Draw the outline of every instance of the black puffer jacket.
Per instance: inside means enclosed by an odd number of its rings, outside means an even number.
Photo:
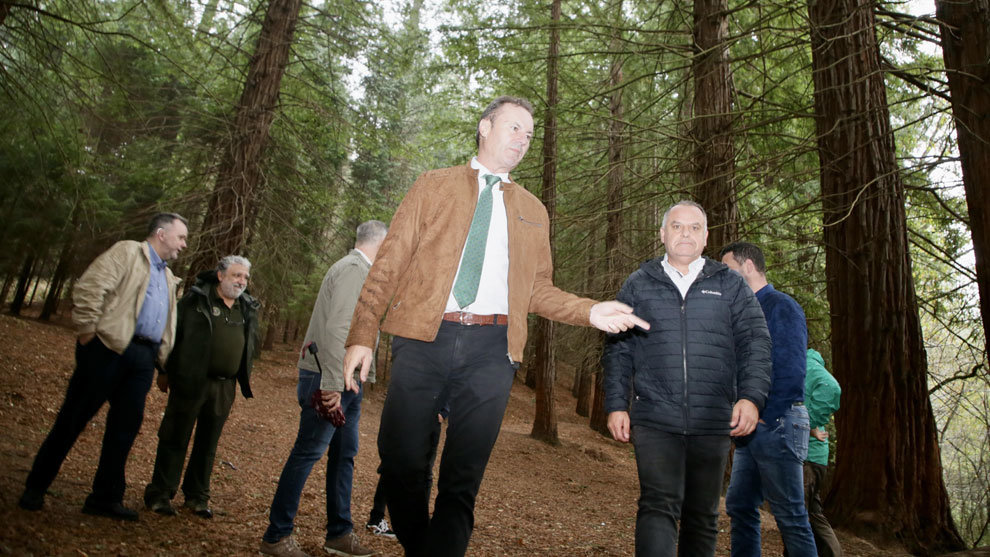
[[[603,358],[605,373],[605,410],[609,412],[629,410],[631,424],[650,426],[667,432],[692,435],[729,433],[733,405],[743,397],[762,409],[770,386],[771,340],[760,305],[742,277],[723,264],[706,258],[704,267],[684,298],[662,267],[661,258],[645,263],[625,281],[617,299],[633,307],[635,314],[651,323],[650,331],[636,329],[608,337]]]

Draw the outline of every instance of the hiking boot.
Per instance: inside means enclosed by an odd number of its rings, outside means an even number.
[[[328,538],[325,542],[324,546],[324,550],[331,554],[346,557],[370,557],[376,555],[376,552],[361,545],[357,536],[352,531],[342,536],[332,539]]]
[[[383,517],[379,522],[366,524],[366,528],[374,535],[384,537],[391,539],[396,539],[396,536],[394,532],[391,528],[387,520]]]
[[[91,500],[91,498],[87,498],[82,508],[82,513],[90,515],[107,517],[119,520],[132,521],[137,521],[139,516],[137,512],[124,506],[119,502],[108,503],[101,501]]]
[[[259,550],[259,552],[265,555],[270,555],[278,557],[311,557],[301,549],[294,538],[291,534],[274,543],[270,543],[262,540]]]
[[[212,519],[214,515],[213,511],[208,506],[207,502],[185,500],[184,507],[192,511],[195,515],[205,519]]]

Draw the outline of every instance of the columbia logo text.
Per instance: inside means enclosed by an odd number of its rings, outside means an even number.
[[[722,296],[722,293],[717,291],[706,290],[702,290],[701,293],[703,294],[719,296]]]

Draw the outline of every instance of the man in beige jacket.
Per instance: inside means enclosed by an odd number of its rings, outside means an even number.
[[[156,366],[162,367],[171,349],[176,328],[176,288],[179,282],[165,264],[186,247],[187,220],[175,213],[160,213],[150,220],[146,242],[120,241],[96,258],[79,279],[74,288],[72,317],[77,334],[75,371],[70,379],[64,402],[48,435],[38,451],[18,505],[23,509],[35,511],[42,509],[45,494],[79,435],[105,402],[109,403],[101,454],[92,489],[82,509],[83,513],[125,520],[137,520],[138,513],[123,505],[126,460],[143,419],[145,400],[153,379]]]

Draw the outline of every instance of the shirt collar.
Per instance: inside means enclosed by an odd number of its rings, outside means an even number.
[[[511,182],[510,178],[508,173],[496,173],[491,171],[478,161],[477,157],[473,157],[470,164],[471,168],[479,170],[479,177],[488,174],[492,174],[497,176],[504,182]]]
[[[160,271],[166,268],[167,264],[157,253],[153,246],[149,242],[145,242],[148,244],[150,260],[152,266]]]
[[[698,273],[704,267],[704,257],[699,256],[698,258],[690,263],[688,267],[688,273],[682,273],[669,262],[667,254],[664,254],[662,261],[663,268],[676,272],[679,276],[683,277]]]
[[[358,248],[354,247],[354,251],[358,252],[363,259],[369,264],[369,266],[373,264],[373,263],[367,255],[362,251]]]

